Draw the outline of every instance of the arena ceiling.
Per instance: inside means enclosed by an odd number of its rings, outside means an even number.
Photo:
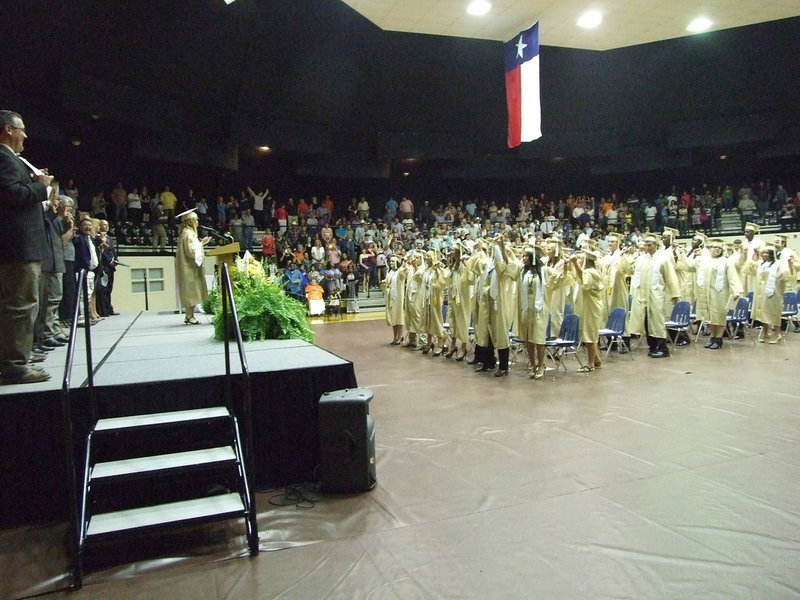
[[[703,16],[712,22],[709,32],[800,16],[800,0],[701,0],[585,0],[490,0],[492,7],[484,17],[468,15],[466,9],[471,0],[341,0],[383,30],[502,41],[506,41],[538,20],[540,24],[540,44],[548,46],[593,50],[606,50],[671,39],[691,35],[685,28],[693,19]],[[590,8],[603,13],[603,23],[594,29],[583,29],[576,24],[580,16]]]

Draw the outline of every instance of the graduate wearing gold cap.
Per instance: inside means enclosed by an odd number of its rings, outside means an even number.
[[[501,234],[484,250],[477,251],[469,263],[476,277],[475,290],[476,296],[474,326],[476,343],[474,363],[480,363],[476,371],[491,371],[497,364],[494,353],[495,348],[498,354],[499,364],[495,376],[500,377],[508,374],[509,349],[509,329],[514,316],[515,286],[519,271],[518,265],[512,259]]]
[[[708,257],[709,253],[705,247],[706,237],[703,233],[697,232],[692,239],[688,250],[682,245],[678,245],[676,249],[676,270],[680,283],[682,299],[689,301],[692,305],[699,304],[695,312],[700,313],[699,303],[704,302],[703,293],[696,288],[697,282],[696,274],[699,264]]]
[[[627,281],[627,277],[635,259],[635,248],[631,247],[627,249],[623,248],[624,237],[618,233],[610,233],[608,253],[599,259],[598,266],[603,274],[606,288],[604,322],[613,308],[622,307],[628,312],[628,305],[629,289]]]
[[[398,345],[402,343],[405,320],[405,288],[408,271],[402,263],[402,259],[396,255],[392,255],[389,260],[388,269],[382,285],[385,292],[386,302],[386,323],[393,328],[393,338],[392,345]]]
[[[777,260],[777,255],[774,245],[765,245],[761,251],[761,262],[754,260],[749,260],[745,269],[750,275],[754,275],[757,283],[754,295],[752,315],[753,319],[761,323],[762,329],[758,338],[760,342],[777,343],[781,337],[780,330],[782,315],[784,294],[788,285],[793,279],[791,271],[787,264]]]
[[[429,250],[424,255],[424,268],[422,276],[422,293],[425,299],[422,306],[423,322],[423,328],[427,336],[427,343],[423,350],[423,354],[427,354],[428,350],[433,350],[433,356],[442,355],[445,332],[443,322],[443,306],[444,294],[449,278],[449,271],[439,259],[439,252],[435,250]]]
[[[579,289],[574,309],[575,314],[580,315],[580,340],[585,346],[587,353],[587,364],[580,370],[584,372],[589,372],[602,366],[602,361],[598,350],[599,332],[600,328],[604,326],[606,319],[604,318],[606,303],[605,293],[606,287],[604,278],[596,265],[599,258],[599,252],[587,248],[577,253],[572,257],[571,264]]]
[[[519,277],[517,288],[516,316],[513,327],[514,334],[525,342],[531,369],[531,378],[540,379],[544,376],[546,368],[544,362],[546,337],[549,314],[548,300],[551,296],[550,290],[564,283],[564,270],[547,266],[543,261],[545,250],[543,245],[524,247],[522,259],[518,261]]]
[[[201,239],[197,236],[198,218],[196,213],[194,209],[178,214],[181,220],[175,258],[176,280],[178,287],[180,301],[185,313],[185,324],[200,324],[194,315],[194,308],[208,297],[208,292],[203,264],[204,260],[204,246],[211,240],[207,236]]]
[[[748,261],[761,262],[761,250],[765,244],[763,240],[759,235],[760,229],[760,225],[750,222],[746,222],[744,229],[744,240],[741,241],[741,246],[743,253],[739,255],[739,260],[737,264],[745,292],[755,292],[757,285],[757,278],[751,268],[745,268]]]
[[[449,351],[446,356],[450,358],[455,356],[455,360],[461,362],[466,358],[469,335],[469,325],[474,303],[474,276],[472,272],[466,265],[469,253],[465,245],[460,242],[456,242],[450,252],[447,265],[450,272],[450,279],[448,291],[448,302],[447,321],[449,325],[450,339],[448,343]]]
[[[424,269],[422,265],[422,252],[415,250],[408,254],[403,268],[406,272],[404,278],[406,282],[404,307],[405,313],[404,319],[407,333],[403,347],[419,349],[420,336],[424,331],[422,314],[425,299],[422,290],[422,277]]]
[[[724,242],[720,239],[713,239],[708,241],[709,255],[698,262],[696,274],[698,294],[697,305],[697,318],[709,325],[711,337],[705,348],[712,349],[720,349],[723,344],[722,334],[726,326],[727,320],[728,306],[732,300],[736,300],[743,295],[742,285],[732,257],[726,257],[724,253]]]
[[[776,259],[786,264],[795,276],[799,270],[800,272],[800,258],[794,250],[788,246],[788,236],[785,234],[776,234],[773,241],[776,252]]]
[[[559,235],[546,240],[544,262],[549,267],[556,269],[560,274],[560,284],[556,286],[551,286],[547,288],[548,295],[546,296],[545,301],[549,308],[550,314],[551,335],[556,336],[560,329],[564,314],[564,309],[567,302],[567,295],[573,282],[572,273],[565,273],[565,261],[569,256]]]
[[[643,239],[644,251],[635,259],[631,281],[632,306],[628,325],[631,333],[647,336],[650,357],[661,358],[670,355],[666,342],[666,331],[665,322],[669,315],[665,315],[665,307],[667,303],[673,304],[679,299],[680,290],[673,262],[662,253],[658,253],[658,238],[653,234],[647,234]]]

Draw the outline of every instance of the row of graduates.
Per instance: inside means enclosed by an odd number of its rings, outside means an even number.
[[[590,243],[571,254],[557,237],[512,245],[501,236],[476,241],[471,253],[464,246],[456,244],[445,259],[435,250],[409,252],[404,256],[392,255],[385,280],[387,324],[393,327],[393,344],[414,348],[463,361],[466,357],[471,325],[474,329],[475,354],[471,362],[481,371],[495,370],[498,377],[508,374],[510,335],[525,342],[532,378],[539,379],[545,374],[545,340],[558,334],[567,303],[580,318],[579,337],[587,352],[586,372],[603,366],[597,341],[613,307],[628,308],[625,336],[636,335],[647,338],[650,358],[669,357],[666,325],[675,303],[682,298],[696,306],[697,319],[705,323],[712,335],[707,348],[720,348],[730,304],[748,291],[754,291],[753,317],[764,325],[761,339],[772,342],[779,340],[783,293],[798,269],[797,256],[787,251],[779,261],[779,252],[749,235],[742,244],[727,244],[697,235],[688,247],[675,243],[677,231],[668,229],[661,237],[648,233],[639,246],[623,247],[623,237],[612,233],[606,254]],[[449,337],[443,325],[449,323]]]

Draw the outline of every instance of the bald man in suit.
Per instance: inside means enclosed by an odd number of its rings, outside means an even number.
[[[0,110],[0,220],[6,228],[5,235],[0,236],[0,340],[0,370],[3,384],[36,383],[50,379],[49,373],[30,364],[34,327],[39,305],[39,285],[43,252],[46,242],[44,225],[43,204],[47,199],[47,189],[54,178],[45,172],[39,171],[20,157],[27,135],[22,116],[12,111]]]

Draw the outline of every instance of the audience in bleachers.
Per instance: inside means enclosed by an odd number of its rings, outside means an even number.
[[[615,193],[602,197],[572,194],[556,199],[542,193],[505,201],[466,198],[441,202],[427,199],[391,198],[381,202],[361,196],[336,204],[330,195],[302,197],[273,198],[267,188],[248,186],[237,194],[216,197],[215,207],[209,206],[203,193],[172,191],[166,184],[161,194],[150,195],[146,186],[126,188],[125,182],[118,182],[110,193],[111,203],[106,203],[104,190],[99,190],[91,200],[92,215],[112,221],[112,232],[120,247],[140,246],[169,251],[176,241],[177,230],[173,221],[177,210],[196,208],[201,225],[217,227],[219,233],[239,242],[243,250],[260,251],[266,257],[279,257],[282,269],[289,256],[300,270],[316,267],[325,281],[324,270],[337,266],[343,254],[353,259],[358,281],[362,290],[377,286],[384,276],[389,258],[398,250],[426,249],[447,253],[457,240],[468,247],[477,239],[501,232],[512,244],[532,234],[541,237],[556,232],[573,248],[591,239],[604,250],[609,233],[619,232],[628,243],[638,243],[647,232],[662,232],[665,227],[677,229],[682,237],[700,231],[707,235],[733,232],[731,219],[738,217],[741,228],[749,221],[779,226],[781,230],[800,230],[800,191],[793,198],[781,183],[775,187],[768,181],[739,187],[724,185],[671,190],[648,197],[632,193],[625,199]],[[71,180],[67,187],[74,198],[78,197],[78,187]],[[390,247],[390,234],[396,234]]]

